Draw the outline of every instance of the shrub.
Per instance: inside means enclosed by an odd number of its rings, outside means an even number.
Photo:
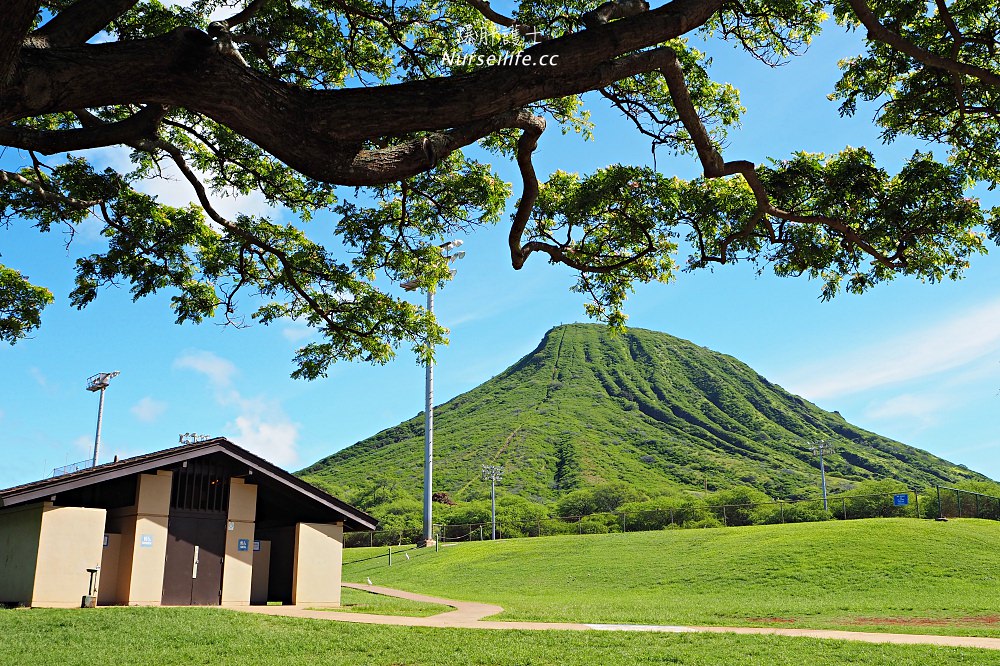
[[[372,511],[372,515],[379,520],[378,532],[374,538],[373,545],[386,545],[392,543],[398,544],[415,542],[422,536],[422,505],[419,501],[410,499],[400,499],[393,502],[375,507]]]
[[[536,533],[538,523],[549,515],[545,507],[518,496],[506,495],[497,499],[497,520],[501,527],[503,537],[518,537],[531,535]]]
[[[813,501],[783,502],[769,506],[766,511],[762,511],[758,516],[759,524],[769,524],[811,522],[830,520],[834,517],[830,512],[823,509],[822,499]]]
[[[626,483],[618,482],[599,485],[574,491],[567,494],[560,499],[557,504],[557,513],[561,516],[581,516],[598,513],[615,512],[622,504],[646,500],[647,496],[637,489]]]
[[[641,502],[631,502],[620,506],[617,511],[618,515],[625,514],[626,531],[635,531],[658,530],[673,524],[678,525],[686,522],[697,521],[708,518],[712,515],[703,500],[690,496],[664,496]]]
[[[694,520],[685,521],[681,526],[685,529],[712,528],[723,527],[723,523],[713,515],[711,515],[706,517]]]
[[[849,491],[841,495],[840,506],[831,506],[833,513],[839,517],[856,518],[915,516],[915,506],[912,502],[912,495],[910,505],[894,506],[893,494],[909,492],[905,484],[897,481],[885,480],[860,482]]]
[[[748,487],[740,487],[716,492],[706,498],[707,505],[712,506],[715,516],[729,526],[742,526],[765,523],[764,517],[768,514],[771,507],[767,505],[773,501],[768,495],[756,489]]]

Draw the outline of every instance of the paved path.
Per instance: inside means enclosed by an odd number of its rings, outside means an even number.
[[[420,602],[451,606],[454,610],[427,617],[396,616],[317,610],[296,606],[251,606],[234,608],[242,611],[266,615],[385,625],[452,628],[521,630],[622,631],[673,633],[724,633],[770,635],[845,640],[872,643],[920,644],[1000,650],[1000,638],[859,632],[830,630],[763,627],[674,626],[666,625],[592,624],[540,622],[491,621],[483,619],[502,612],[503,608],[496,605],[446,599],[382,587],[344,582],[344,587]]]

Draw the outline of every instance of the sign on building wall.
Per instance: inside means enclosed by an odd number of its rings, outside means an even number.
[[[153,548],[153,535],[149,534],[142,534],[140,540],[140,547],[145,548]]]
[[[249,551],[249,539],[238,539],[238,551]]]

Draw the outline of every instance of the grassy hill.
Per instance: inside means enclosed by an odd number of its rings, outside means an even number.
[[[488,491],[479,478],[482,463],[505,465],[504,491],[538,501],[551,501],[569,488],[624,480],[648,493],[751,485],[775,497],[790,498],[816,495],[818,464],[803,442],[812,439],[835,439],[838,451],[826,460],[832,489],[862,480],[888,478],[923,487],[934,483],[984,479],[980,475],[930,454],[851,425],[837,413],[825,411],[775,385],[738,360],[662,333],[637,328],[615,337],[602,325],[572,324],[551,329],[533,352],[484,384],[435,408],[435,488],[459,500],[476,499]],[[423,413],[321,460],[299,473],[309,481],[349,496],[361,485],[398,484],[407,496],[418,497],[422,486]]]
[[[642,533],[549,537],[466,543],[443,548],[411,550],[411,560],[394,557],[391,569],[384,558],[368,559],[386,549],[346,549],[343,579],[360,583],[370,577],[375,584],[444,597],[500,604],[506,611],[494,619],[574,622],[830,628],[870,631],[1000,636],[1000,596],[996,595],[1000,555],[995,546],[1000,523],[969,519],[946,522],[909,519],[866,520],[701,530],[671,530]]]

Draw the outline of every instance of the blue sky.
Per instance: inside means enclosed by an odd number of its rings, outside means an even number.
[[[327,379],[310,382],[290,380],[294,350],[310,338],[309,331],[292,322],[237,330],[212,324],[174,326],[166,294],[132,304],[126,289],[108,290],[82,313],[67,306],[73,257],[100,249],[95,227],[84,228],[68,249],[59,233],[43,236],[19,223],[0,234],[0,260],[53,290],[58,301],[45,312],[43,327],[31,340],[0,348],[0,488],[47,476],[54,467],[90,457],[98,398],[84,390],[85,378],[99,371],[122,371],[107,392],[101,460],[173,446],[183,431],[226,436],[292,471],[418,413],[423,408],[423,370],[405,348],[390,365],[337,364]],[[1000,254],[979,258],[961,282],[932,285],[902,279],[861,296],[841,296],[830,303],[818,302],[819,283],[754,275],[745,265],[680,276],[673,284],[641,287],[628,303],[629,325],[667,332],[741,359],[767,378],[861,426],[1000,478],[1000,393]],[[437,295],[437,315],[452,330],[450,347],[439,350],[435,401],[441,403],[497,374],[534,348],[546,330],[558,324],[584,320],[582,296],[569,293],[572,272],[534,259],[521,272],[511,270],[506,249],[506,229],[501,226],[464,237],[467,257],[456,264],[458,276]],[[730,159],[785,158],[791,151],[834,152],[848,145],[868,145],[890,171],[922,144],[910,141],[882,147],[865,111],[853,119],[840,119],[835,103],[825,100],[837,77],[836,60],[856,53],[855,39],[834,27],[804,57],[773,71],[726,45],[716,45],[714,75],[739,87],[748,113],[724,154]],[[540,175],[559,168],[587,172],[611,162],[649,162],[649,148],[596,100],[597,138],[589,145],[551,130],[541,138],[535,162]],[[660,153],[657,166],[665,173],[692,176],[698,171],[694,161]],[[152,182],[149,190],[175,203],[193,198],[182,183]],[[262,211],[260,199],[222,199],[220,209]],[[322,239],[330,218],[320,215],[310,228]],[[513,165],[500,164],[499,172],[519,189]],[[95,159],[116,163],[122,155],[103,150]],[[997,193],[982,192],[984,205],[1000,205]]]

